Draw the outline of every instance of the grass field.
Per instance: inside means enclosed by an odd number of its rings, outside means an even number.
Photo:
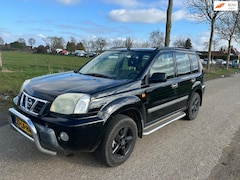
[[[7,93],[16,94],[18,91],[23,81],[30,78],[42,75],[60,72],[72,70],[77,69],[89,60],[89,58],[80,57],[72,56],[54,55],[36,54],[22,52],[8,51],[3,51],[2,54],[3,67],[0,70],[0,93]]]
[[[89,60],[89,58],[72,56],[55,55],[39,54],[35,54],[22,52],[12,51],[4,51],[0,54],[2,54],[2,62],[3,66],[0,69],[0,110],[8,109],[12,104],[12,98],[18,94],[20,88],[22,83],[27,79],[42,75],[49,74],[77,69],[84,64]]]
[[[11,102],[12,98],[17,94],[23,81],[27,79],[42,75],[73,70],[78,68],[87,62],[90,58],[71,56],[56,55],[36,54],[28,53],[24,52],[10,51],[2,51],[2,63],[3,65],[0,69],[0,109],[7,108]],[[214,67],[209,73],[205,72],[205,80],[213,79],[214,78],[221,77],[222,75],[227,76],[234,73],[240,70],[238,69],[232,69],[228,70],[221,68]]]

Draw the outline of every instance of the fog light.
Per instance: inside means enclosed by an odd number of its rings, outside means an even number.
[[[69,139],[69,137],[67,133],[65,132],[61,132],[60,135],[60,139],[63,141],[68,141]]]

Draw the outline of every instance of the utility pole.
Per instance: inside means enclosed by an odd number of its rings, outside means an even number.
[[[169,47],[170,41],[171,26],[172,22],[171,23],[172,19],[172,12],[173,0],[168,0],[167,16],[166,25],[165,40],[165,47]]]

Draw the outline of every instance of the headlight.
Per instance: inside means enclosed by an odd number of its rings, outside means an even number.
[[[30,79],[28,79],[24,81],[20,89],[19,94],[20,95],[23,91],[23,90],[27,84],[32,80]]]
[[[62,114],[82,114],[87,112],[88,110],[89,105],[90,101],[90,97],[88,94],[74,93],[68,93],[60,95],[53,101],[53,102],[51,106],[50,111]]]

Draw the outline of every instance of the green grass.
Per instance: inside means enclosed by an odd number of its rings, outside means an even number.
[[[204,73],[204,77],[205,81],[208,80],[209,80],[222,77],[226,77],[240,72],[240,69],[236,68],[235,69],[233,68],[228,68],[230,69],[223,68],[216,66],[212,66],[210,70],[211,71],[206,71],[205,69]]]
[[[37,54],[27,53],[23,52],[7,51],[2,51],[2,62],[3,66],[0,70],[0,93],[5,93],[16,94],[18,91],[23,81],[27,79],[42,75],[49,74],[77,69],[89,60],[89,58],[70,56],[53,55]]]

